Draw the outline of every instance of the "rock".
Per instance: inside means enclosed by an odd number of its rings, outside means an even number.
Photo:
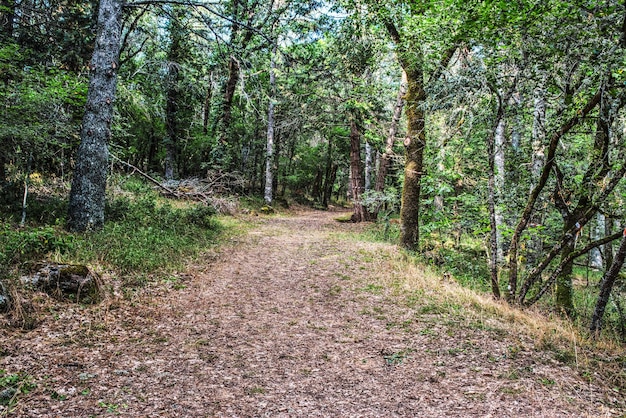
[[[9,304],[9,300],[7,296],[3,295],[0,295],[0,312],[5,312],[8,308]]]
[[[30,285],[54,296],[64,296],[77,302],[90,303],[97,303],[100,299],[100,279],[97,274],[86,266],[82,265],[69,265],[48,263],[41,266],[36,273],[30,276],[22,277],[22,282]]]
[[[10,387],[0,391],[0,404],[4,404],[5,405],[9,403],[14,397],[17,393],[17,389]]]
[[[10,302],[8,293],[4,285],[0,282],[0,312],[4,312],[8,310],[9,306],[9,302]]]

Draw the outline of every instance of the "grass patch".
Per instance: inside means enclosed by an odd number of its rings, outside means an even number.
[[[493,299],[482,273],[484,254],[480,256],[477,242],[469,242],[463,242],[456,250],[452,242],[431,248],[437,255],[426,263],[424,256],[417,256],[394,247],[378,247],[378,251],[385,254],[386,266],[374,273],[378,280],[370,282],[369,286],[382,286],[380,293],[392,288],[400,304],[413,310],[417,323],[427,321],[430,316],[448,327],[448,332],[453,334],[463,329],[487,333],[490,338],[502,341],[514,335],[527,337],[533,345],[524,349],[535,349],[538,360],[546,358],[577,369],[583,374],[594,377],[594,382],[599,382],[621,393],[626,387],[626,374],[623,370],[624,347],[614,333],[605,332],[598,340],[591,339],[586,330],[589,318],[584,314],[572,322],[552,313],[544,305],[522,310],[505,302]],[[581,272],[575,272],[577,276],[574,282],[578,292],[582,286],[588,294],[583,297],[579,291],[575,301],[578,310],[591,313],[597,294],[597,275],[590,274],[590,285],[586,287],[586,276],[581,278]],[[618,321],[620,306],[626,307],[626,299],[622,304],[618,291],[612,302],[612,318],[607,309],[608,321]],[[450,272],[451,267],[465,270],[465,279],[448,280],[442,273],[443,269]],[[374,241],[369,233],[361,233],[358,240],[370,242]],[[424,336],[437,335],[436,331],[426,328],[418,332]],[[506,355],[514,358],[520,355],[517,348],[512,347]],[[478,271],[463,267],[463,263],[470,267],[480,265]],[[431,262],[442,255],[443,264]],[[457,259],[444,258],[449,254]],[[454,251],[464,253],[458,255]]]

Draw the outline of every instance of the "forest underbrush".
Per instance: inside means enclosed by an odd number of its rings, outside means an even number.
[[[114,285],[127,292],[163,280],[170,280],[181,272],[200,254],[205,254],[228,237],[228,221],[221,222],[215,208],[199,202],[167,199],[145,182],[130,177],[115,175],[110,180],[106,205],[106,224],[100,232],[72,233],[65,229],[69,183],[56,179],[32,183],[25,209],[18,197],[5,194],[1,209],[0,260],[0,273],[3,290],[2,308],[8,312],[7,324],[28,329],[34,327],[42,313],[36,306],[41,296],[25,278],[32,274],[42,265],[86,265],[98,276],[106,277],[107,288],[102,290],[106,295]],[[23,210],[26,214],[24,223],[19,222]]]
[[[575,267],[574,272],[574,298],[577,315],[572,318],[566,318],[553,307],[550,293],[532,307],[522,309],[494,299],[490,292],[489,275],[484,245],[481,240],[467,239],[455,245],[452,239],[441,244],[440,235],[425,236],[423,243],[424,251],[417,253],[404,252],[399,262],[406,273],[400,280],[393,280],[384,285],[398,288],[407,294],[427,292],[433,299],[433,309],[454,313],[475,326],[483,327],[480,321],[497,319],[505,333],[516,334],[522,329],[538,341],[538,346],[551,353],[557,361],[575,366],[584,377],[600,379],[613,385],[616,392],[623,391],[626,386],[626,353],[624,343],[626,339],[626,320],[623,307],[623,297],[620,286],[615,293],[605,315],[602,335],[596,338],[590,334],[589,328],[602,274],[586,267]],[[361,235],[365,239],[382,242],[396,242],[399,233],[397,224],[376,223],[369,226]]]

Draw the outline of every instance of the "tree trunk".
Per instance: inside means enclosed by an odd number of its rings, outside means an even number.
[[[365,191],[371,190],[372,168],[372,148],[369,142],[370,141],[366,141],[365,146],[365,168],[364,185]]]
[[[495,196],[494,207],[496,242],[496,252],[492,255],[497,266],[502,262],[503,258],[504,247],[502,230],[504,226],[504,217],[502,209],[502,198],[505,185],[505,120],[503,114],[498,121],[494,138],[494,167],[495,171],[494,180],[494,192]]]
[[[96,42],[90,66],[91,71],[87,98],[81,132],[81,143],[78,149],[69,201],[68,216],[68,228],[73,231],[83,231],[100,228],[104,225],[104,213],[108,155],[107,143],[110,137],[110,128],[113,115],[113,103],[115,98],[122,26],[122,2],[118,0],[100,0]]]
[[[556,282],[555,297],[555,303],[560,312],[569,317],[573,317],[575,313],[573,302],[573,284],[572,280],[573,266],[573,260],[564,264],[561,272],[557,278]],[[571,253],[575,250],[575,246],[576,240],[570,240],[563,249],[561,256],[561,261],[566,260]]]
[[[498,178],[497,167],[497,146],[499,139],[497,139],[498,135],[504,136],[504,114],[502,104],[499,104],[496,116],[495,127],[487,137],[488,163],[489,168],[488,177],[488,205],[490,226],[489,247],[490,256],[489,259],[489,267],[493,296],[500,299],[500,294],[498,268],[499,257],[498,252],[500,248],[498,242],[502,235],[498,233],[498,212],[496,199]]]
[[[336,176],[338,166],[333,162],[332,143],[332,138],[330,135],[328,139],[327,155],[324,180],[321,203],[324,208],[327,208],[328,206]]]
[[[590,329],[592,333],[598,335],[602,326],[602,320],[614,283],[618,277],[626,256],[626,229],[624,229],[622,241],[610,267],[605,274],[601,283],[601,289],[596,304],[592,318]]]
[[[211,102],[213,91],[213,85],[212,74],[208,84],[207,91],[205,97],[204,107],[203,112],[203,134],[206,135],[208,134],[208,126],[210,117],[211,109]]]
[[[606,229],[605,225],[606,223],[606,216],[602,213],[597,213],[596,220],[595,224],[591,230],[590,241],[596,241],[602,237]],[[598,248],[594,248],[589,255],[589,267],[600,270],[604,267],[603,260],[602,251]],[[610,263],[606,268],[610,267]]]
[[[229,60],[228,69],[228,79],[226,85],[225,85],[222,109],[219,127],[220,131],[220,139],[222,143],[229,143],[231,139],[230,135],[232,119],[232,108],[234,95],[239,77],[240,68],[239,63],[232,55]]]
[[[545,89],[541,87],[535,90],[532,133],[532,141],[531,176],[531,189],[536,185],[541,175],[541,170],[545,163],[544,145],[544,141],[546,137],[545,122],[546,112]],[[539,234],[532,234],[527,247],[526,257],[527,265],[532,267],[539,259],[543,250],[543,240]],[[531,224],[538,226],[543,223],[542,213],[535,211],[531,218]],[[541,207],[544,199],[538,197],[538,206]]]
[[[264,200],[269,206],[272,202],[273,196],[273,187],[274,183],[273,179],[274,171],[274,160],[273,156],[274,148],[274,130],[275,126],[274,121],[274,101],[276,80],[276,76],[275,72],[276,64],[275,58],[277,49],[276,45],[275,45],[271,54],[270,66],[270,70],[269,74],[270,78],[270,89],[268,111],[267,145],[266,150],[265,188],[264,193]]]
[[[177,137],[178,129],[177,125],[178,91],[178,64],[174,62],[169,62],[168,69],[168,86],[166,104],[166,126],[167,136],[165,142],[166,155],[165,158],[165,180],[172,180],[175,175],[175,170],[178,138]],[[170,53],[175,46],[173,41]]]
[[[584,213],[588,216],[587,220],[597,212],[597,205],[603,202],[593,202],[593,195],[599,184],[610,171],[609,155],[610,145],[610,126],[612,122],[611,110],[612,106],[609,90],[612,84],[610,76],[601,88],[602,94],[598,117],[596,121],[596,128],[594,146],[589,165],[583,177],[582,187],[577,190],[574,199],[577,203],[576,208],[571,212],[571,216],[565,216],[566,208],[561,210],[564,215],[564,230],[567,231],[577,225],[577,237],[581,233],[582,223],[577,223]],[[573,262],[567,264],[557,279],[556,294],[556,307],[569,316],[574,316],[574,312],[572,288],[573,288],[572,277]],[[573,240],[564,249],[562,255],[563,260],[573,251],[577,240]],[[560,196],[554,198],[557,204],[566,207],[564,192],[561,187]],[[562,177],[557,167],[557,173]]]
[[[407,82],[406,73],[402,70],[402,78],[397,97],[393,115],[387,137],[385,150],[381,157],[377,174],[375,189],[378,192],[383,192],[385,187],[385,182],[390,162],[390,158],[393,152],[393,147],[395,143],[398,128],[405,102],[405,98],[407,87]]]
[[[407,134],[404,142],[406,155],[405,172],[405,177],[402,194],[402,202],[400,214],[401,231],[400,242],[404,248],[414,251],[419,248],[419,216],[421,188],[421,178],[423,174],[423,158],[426,139],[425,134],[425,113],[423,107],[426,96],[424,88],[423,72],[421,68],[406,69],[407,79],[406,109],[407,123]]]
[[[604,269],[607,270],[609,269],[613,262],[614,257],[613,250],[613,242],[609,242],[603,246],[604,258]],[[610,235],[613,225],[613,219],[609,217],[605,217],[605,235]]]
[[[354,212],[352,216],[352,222],[361,222],[369,220],[369,215],[361,200],[361,196],[363,192],[363,177],[361,168],[360,145],[361,132],[358,123],[353,117],[350,123],[350,178],[353,204],[354,206]]]

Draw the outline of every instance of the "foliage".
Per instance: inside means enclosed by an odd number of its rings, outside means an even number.
[[[85,264],[96,264],[109,267],[124,275],[149,275],[159,270],[170,271],[182,268],[186,260],[200,253],[214,242],[219,226],[214,217],[215,211],[211,208],[198,203],[179,208],[158,197],[157,192],[144,192],[137,195],[110,197],[107,202],[107,222],[102,231],[78,235],[75,242],[75,251],[68,257]]]
[[[11,374],[4,370],[0,369],[0,406],[6,407],[4,409],[0,409],[0,412],[5,411],[11,412],[16,405],[20,396],[28,394],[31,391],[36,387],[32,382],[32,377],[29,376],[22,373]]]

